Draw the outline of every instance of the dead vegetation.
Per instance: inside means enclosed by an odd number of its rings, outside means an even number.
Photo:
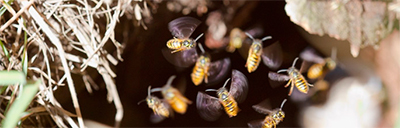
[[[107,0],[80,0],[74,1],[52,0],[22,0],[18,1],[8,0],[0,0],[0,45],[2,49],[0,55],[0,70],[14,70],[23,71],[28,79],[41,81],[38,92],[17,125],[28,127],[85,127],[77,96],[77,87],[84,86],[89,93],[100,88],[93,78],[100,75],[108,91],[107,100],[114,103],[116,111],[115,118],[115,127],[119,127],[121,121],[123,117],[124,110],[117,91],[115,81],[116,74],[113,68],[121,61],[124,48],[126,42],[120,42],[115,39],[115,28],[122,16],[133,21],[136,26],[146,29],[152,20],[152,13],[156,13],[161,2],[166,2],[166,8],[172,12],[180,12],[185,15],[195,11],[200,16],[206,14],[212,3],[208,0],[201,1],[197,0],[171,0],[167,1],[157,0],[121,0],[117,1]],[[371,30],[381,29],[381,37],[371,37],[372,41],[360,39],[370,39],[366,34],[362,36],[358,30],[355,43],[357,55],[358,49],[364,45],[375,45],[390,33],[395,25],[394,20],[396,11],[398,19],[399,6],[398,1],[391,3],[383,3],[382,8],[387,8],[394,12],[382,11],[383,18],[373,24]],[[229,5],[224,20],[213,23],[225,27],[240,26],[249,12],[234,12],[245,2],[239,0],[234,2],[224,1],[224,5]],[[0,86],[0,120],[4,119],[9,107],[21,94],[24,86]],[[55,92],[60,88],[68,88],[75,111],[67,111],[59,102],[55,96]],[[310,30],[310,33],[325,34],[327,29],[319,29],[314,32],[314,28],[304,28]],[[244,8],[254,8],[255,2]],[[381,21],[390,22],[390,24],[380,25]],[[338,39],[349,39],[346,37],[338,36]],[[78,85],[76,81],[84,81]],[[228,30],[221,30],[224,34]],[[91,69],[98,72],[87,71]],[[229,23],[231,26],[221,23]],[[347,33],[353,32],[348,29]]]
[[[39,79],[43,82],[39,85],[39,90],[34,99],[30,104],[27,110],[28,114],[23,116],[19,126],[40,127],[84,127],[82,116],[76,91],[76,86],[84,86],[76,83],[72,76],[77,75],[81,77],[87,90],[89,93],[99,88],[92,78],[94,75],[85,69],[90,68],[95,69],[102,77],[108,91],[108,96],[107,100],[114,103],[116,108],[115,121],[115,126],[118,127],[123,117],[123,108],[116,88],[115,81],[116,74],[113,70],[113,67],[123,60],[121,56],[123,49],[123,45],[115,39],[114,31],[120,17],[125,15],[128,17],[135,17],[138,23],[145,27],[144,20],[151,17],[149,5],[146,1],[140,1],[122,0],[117,2],[106,0],[99,1],[95,0],[61,1],[63,0],[39,0],[5,1],[1,0],[0,20],[1,24],[0,31],[0,37],[2,49],[0,70],[24,70],[24,65],[26,65],[27,79]],[[7,113],[7,108],[19,94],[22,86],[3,86],[1,96],[1,119],[5,118],[4,113]],[[69,90],[75,110],[72,112],[65,111],[53,94],[59,87],[67,86]],[[114,47],[109,50],[103,46],[107,43],[112,43]],[[151,3],[153,6],[157,3]]]

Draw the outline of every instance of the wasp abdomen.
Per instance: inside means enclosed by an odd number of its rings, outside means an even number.
[[[182,44],[180,40],[178,39],[170,39],[167,43],[167,47],[171,49],[178,49],[182,47]]]
[[[225,111],[228,115],[230,117],[236,116],[239,110],[237,103],[231,95],[226,91],[224,91],[224,93],[223,91],[221,95],[220,93],[220,101],[221,103],[224,107]]]
[[[295,85],[298,89],[299,91],[303,93],[307,93],[309,88],[308,87],[307,81],[303,78],[299,78],[295,80]]]
[[[260,62],[260,56],[257,55],[257,54],[253,54],[248,58],[246,66],[248,70],[249,74],[250,73],[256,70],[257,69]]]
[[[204,67],[203,69],[201,65],[197,65],[196,63],[196,65],[193,69],[193,73],[192,71],[191,77],[193,82],[196,86],[202,83],[202,82],[204,78],[205,72]]]
[[[321,64],[316,64],[312,65],[309,69],[308,74],[307,72],[307,77],[311,79],[315,79],[321,76],[323,71],[323,67],[325,67]]]

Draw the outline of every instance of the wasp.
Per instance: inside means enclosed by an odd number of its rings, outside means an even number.
[[[242,46],[242,42],[245,40],[246,36],[242,30],[238,28],[235,28],[230,31],[229,40],[230,38],[230,40],[228,45],[226,49],[229,52],[234,52],[236,48],[241,48]]]
[[[170,52],[173,53],[181,51],[190,49],[196,46],[196,41],[204,34],[200,34],[197,38],[193,40],[194,39],[189,38],[194,31],[201,22],[201,21],[191,17],[181,17],[169,22],[168,26],[169,30],[172,34],[174,37],[174,38],[167,41],[167,47],[172,50],[174,50]]]
[[[142,100],[147,102],[148,107],[152,109],[154,113],[153,114],[151,117],[153,123],[155,123],[161,121],[165,118],[167,118],[174,114],[171,111],[171,109],[169,105],[163,100],[151,95],[151,86],[149,86],[148,89],[148,95],[145,100]],[[137,104],[139,104],[143,101],[141,101]]]
[[[205,50],[203,48],[201,44],[199,44],[199,47],[203,54],[198,58],[193,69],[192,74],[191,72],[191,77],[192,81],[196,86],[202,83],[202,82],[204,78],[205,83],[208,83],[208,77],[209,73],[208,73],[210,66],[210,58],[208,54],[205,54]]]
[[[213,89],[208,89],[205,91],[215,91],[218,97],[218,98],[214,97],[202,92],[198,92],[196,104],[199,113],[202,118],[209,121],[215,121],[221,114],[223,109],[229,117],[233,117],[237,115],[237,114],[240,110],[238,106],[238,102],[242,102],[245,98],[247,94],[248,86],[247,79],[241,72],[237,70],[233,70],[232,73],[232,79],[231,86],[229,92],[228,91],[225,87],[229,81],[231,79],[229,78],[227,79],[223,86],[217,90]]]
[[[262,42],[266,40],[271,39],[271,36],[267,36],[261,39],[256,39],[251,35],[247,32],[244,33],[252,40],[251,46],[248,42],[244,41],[242,44],[242,48],[238,51],[246,58],[246,62],[245,66],[247,69],[249,73],[253,72],[258,68],[259,64],[262,60],[264,64],[268,66],[269,68],[274,69],[278,68],[281,65],[282,61],[282,51],[281,47],[278,42],[276,42],[264,48]]]
[[[175,112],[182,114],[183,114],[186,112],[188,104],[191,104],[192,102],[184,96],[183,96],[179,90],[175,88],[171,85],[176,76],[174,75],[170,77],[167,82],[163,87],[159,88],[155,88],[151,89],[151,92],[161,92],[164,98],[169,104]]]
[[[336,61],[336,48],[333,48],[331,52],[331,57],[323,58],[317,55],[316,55],[315,51],[310,48],[308,48],[301,53],[300,56],[303,60],[309,61],[314,63],[316,63],[310,66],[312,67],[308,68],[307,77],[310,79],[324,78],[320,76],[325,76],[326,73],[335,69],[337,64]]]
[[[171,63],[176,66],[185,68],[194,65],[191,75],[192,82],[197,86],[204,82],[208,84],[216,83],[220,80],[222,80],[219,78],[225,77],[228,73],[230,66],[230,59],[227,57],[213,62],[211,61],[211,57],[208,53],[207,54],[200,43],[199,45],[199,49],[201,50],[201,54],[197,53],[196,49],[191,49],[187,50],[177,53],[170,53],[168,49],[163,49],[162,52],[165,58]]]
[[[282,122],[285,116],[285,114],[282,108],[286,101],[286,98],[281,104],[280,108],[275,108],[277,109],[272,110],[268,108],[266,108],[258,104],[252,106],[256,111],[263,114],[267,114],[267,115],[264,120],[259,120],[253,121],[247,124],[251,128],[272,128],[272,127],[276,128],[276,124],[277,125],[281,122]]]
[[[289,80],[287,84],[284,86],[285,88],[289,86],[290,83],[291,85],[291,87],[288,95],[290,96],[292,94],[293,88],[295,85],[299,91],[303,93],[307,93],[309,90],[309,86],[314,86],[311,84],[309,84],[301,73],[302,69],[298,70],[294,67],[298,58],[298,56],[294,61],[292,65],[292,66],[287,69],[282,69],[277,71],[277,73],[271,72],[270,71],[268,75],[271,80],[281,81],[285,81]],[[289,74],[287,75],[277,74],[281,72],[286,72]]]

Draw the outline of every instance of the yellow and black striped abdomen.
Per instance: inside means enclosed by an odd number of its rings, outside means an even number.
[[[304,79],[304,77],[299,76],[298,78],[293,81],[298,90],[303,93],[307,93],[309,89],[307,81]]]
[[[220,103],[224,106],[225,111],[229,117],[233,117],[236,116],[239,110],[237,103],[234,99],[233,96],[229,95],[230,94],[226,92],[224,93],[219,95],[219,99]]]
[[[323,64],[315,64],[311,66],[308,71],[307,76],[309,79],[315,79],[321,76],[323,72],[324,68],[323,70],[324,67]]]
[[[160,115],[165,117],[169,117],[169,113],[170,115],[168,108],[162,103],[161,103],[155,108],[152,109],[157,113],[155,114]]]
[[[203,80],[205,76],[205,69],[203,65],[202,65],[198,62],[197,62],[193,69],[192,73],[191,74],[191,78],[193,82],[196,86],[202,83]]]
[[[167,47],[170,49],[180,49],[182,46],[182,42],[183,40],[175,38],[174,39],[170,39],[167,43]]]
[[[253,54],[249,54],[248,58],[247,59],[246,66],[248,70],[249,73],[253,72],[257,69],[259,64],[261,60],[260,55],[258,55],[254,53]]]
[[[271,128],[276,127],[276,123],[275,122],[272,118],[271,116],[267,116],[264,120],[263,123],[262,128]]]

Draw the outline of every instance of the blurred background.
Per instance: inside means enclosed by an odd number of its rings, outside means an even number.
[[[278,108],[284,98],[288,100],[283,109],[286,114],[284,121],[280,123],[277,127],[394,127],[398,116],[399,100],[399,68],[398,51],[400,47],[397,43],[400,37],[397,29],[385,30],[390,32],[373,43],[367,44],[366,31],[361,30],[360,45],[361,49],[357,57],[350,49],[354,42],[349,42],[348,38],[353,38],[352,30],[336,31],[349,34],[344,37],[336,36],[323,26],[336,24],[322,23],[334,19],[328,14],[318,13],[318,11],[308,11],[313,14],[307,17],[307,10],[301,11],[297,10],[298,14],[285,12],[303,8],[322,9],[317,7],[313,8],[313,4],[299,3],[288,1],[222,1],[186,2],[178,1],[162,1],[155,6],[155,11],[148,22],[144,19],[147,29],[132,25],[132,20],[122,19],[117,26],[116,40],[126,41],[123,55],[124,61],[116,67],[117,74],[116,83],[124,109],[124,117],[121,124],[122,127],[247,127],[247,123],[254,120],[264,119],[265,115],[254,111],[251,106],[269,98],[272,108]],[[317,91],[309,91],[314,94],[301,94],[295,88],[292,97],[287,96],[289,89],[284,87],[272,88],[269,83],[268,72],[273,71],[261,63],[257,70],[249,74],[244,66],[246,61],[237,51],[232,53],[224,52],[219,52],[211,57],[229,57],[231,61],[231,68],[236,69],[245,74],[249,82],[249,89],[247,98],[244,102],[239,104],[240,112],[236,117],[230,118],[224,114],[216,121],[210,122],[203,120],[199,115],[195,105],[196,96],[198,91],[203,91],[208,88],[218,88],[223,85],[223,81],[214,86],[206,87],[204,85],[196,86],[190,81],[190,75],[192,68],[181,69],[177,68],[166,60],[161,53],[161,49],[166,47],[166,41],[172,38],[167,26],[169,21],[184,16],[190,16],[203,21],[192,34],[192,38],[208,30],[206,21],[214,11],[223,14],[222,20],[226,26],[226,37],[232,28],[236,27],[244,30],[257,27],[262,29],[264,33],[254,38],[261,38],[265,36],[272,36],[272,40],[267,40],[264,44],[270,44],[278,40],[283,50],[283,62],[279,69],[290,67],[294,59],[307,47],[314,48],[321,57],[329,57],[333,47],[337,48],[337,58],[339,65],[336,69],[328,73],[325,79],[328,83],[328,89]],[[175,116],[156,124],[150,122],[151,109],[144,103],[136,104],[147,97],[147,86],[158,87],[163,86],[172,74],[186,79],[186,90],[183,94],[194,103],[188,106],[187,112],[183,115],[175,113]],[[104,88],[91,94],[82,91],[78,96],[82,107],[83,117],[109,125],[113,124],[112,118],[115,112],[112,104],[105,102],[107,92]],[[312,28],[307,26],[321,26],[322,35],[310,34]],[[190,7],[206,5],[206,11],[202,12],[197,8],[185,13]],[[389,15],[385,15],[367,18],[361,16],[359,20],[380,20],[375,18],[381,18]],[[337,26],[347,27],[358,26],[349,21]],[[206,36],[197,41],[203,44],[208,37]],[[208,45],[205,51],[212,51],[216,49]],[[295,67],[299,69],[303,60],[300,60]],[[351,3],[337,3],[344,7]],[[313,15],[325,15],[325,19],[317,17]],[[295,17],[303,17],[297,19],[296,23],[291,21]],[[347,14],[342,17],[348,17],[351,12],[350,8]],[[375,8],[371,6],[361,5],[365,8]],[[377,43],[379,48],[374,49]],[[305,7],[292,7],[296,5]],[[319,88],[311,88],[311,90],[316,90]],[[393,24],[399,24],[393,20]],[[312,20],[322,20],[313,22]],[[310,82],[315,84],[315,80]]]

